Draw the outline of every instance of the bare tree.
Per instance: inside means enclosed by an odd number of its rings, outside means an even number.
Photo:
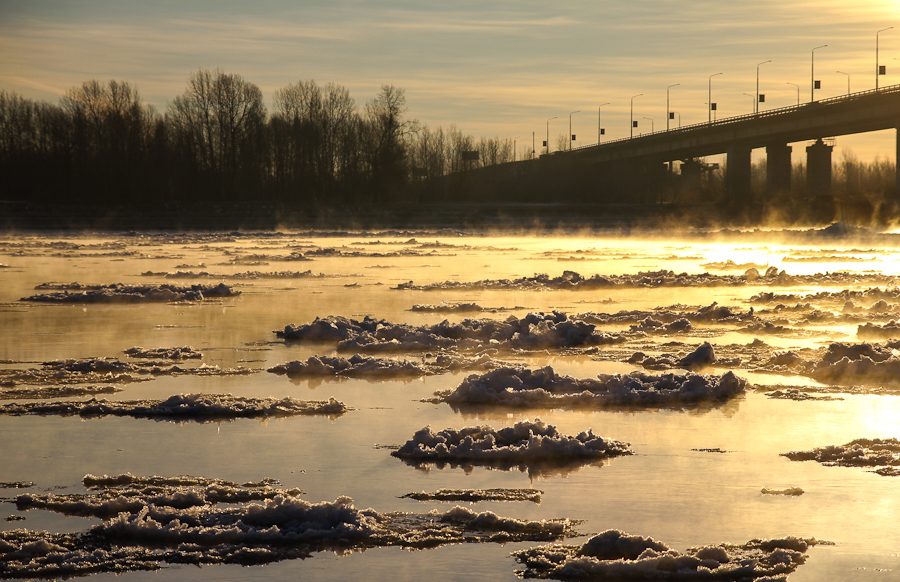
[[[262,171],[263,155],[261,149],[266,114],[259,88],[238,75],[201,69],[190,78],[186,92],[174,100],[169,111],[169,119],[176,137],[184,151],[193,158],[199,169],[221,177],[220,189],[234,191],[241,179],[258,179]]]

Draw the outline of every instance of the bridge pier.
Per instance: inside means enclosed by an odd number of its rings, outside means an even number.
[[[785,144],[771,144],[766,147],[767,163],[766,188],[768,196],[786,193],[790,191],[791,187],[792,167],[792,158],[791,160],[792,147]]]
[[[832,152],[834,146],[825,144],[821,138],[806,148],[807,156],[807,187],[810,194],[815,198],[826,197],[830,196],[832,183]]]
[[[833,219],[835,206],[832,194],[832,157],[833,145],[825,144],[820,137],[815,143],[807,147],[807,184],[808,194],[814,204],[812,211],[814,217],[824,220],[829,220]]]
[[[751,196],[751,147],[744,145],[737,144],[729,147],[726,152],[726,173],[725,178],[727,194],[733,206],[742,207],[749,204]]]

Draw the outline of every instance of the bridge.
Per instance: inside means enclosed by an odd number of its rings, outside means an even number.
[[[495,187],[504,188],[557,190],[561,188],[582,189],[588,184],[596,191],[606,191],[605,198],[635,195],[636,191],[657,189],[672,172],[672,161],[682,160],[680,180],[689,187],[694,179],[699,186],[701,167],[695,159],[718,154],[726,154],[725,183],[728,199],[737,207],[753,204],[751,188],[751,151],[763,147],[767,155],[766,197],[790,191],[792,174],[790,143],[808,141],[815,142],[806,148],[807,190],[816,201],[831,206],[832,145],[827,138],[874,131],[900,128],[900,84],[873,90],[704,123],[695,124],[573,149],[496,167],[491,176],[485,176]],[[896,188],[900,193],[900,164],[897,164]],[[900,160],[900,139],[895,146]]]

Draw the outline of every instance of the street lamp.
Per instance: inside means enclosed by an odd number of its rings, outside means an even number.
[[[879,76],[881,75],[881,71],[879,55],[879,40],[880,33],[891,30],[895,27],[890,27],[884,28],[876,32],[876,59],[875,82],[875,88],[877,92],[879,89]]]
[[[549,128],[549,122],[552,120],[558,119],[558,115],[553,117],[549,118],[546,123],[546,142],[545,140],[546,148],[546,152],[549,156],[550,151]]]
[[[754,99],[754,113],[759,113],[759,108],[758,106],[760,101],[759,84],[759,76],[760,66],[764,64],[771,63],[772,61],[771,59],[757,64],[756,71],[756,96]]]
[[[601,126],[601,107],[611,104],[608,102],[606,102],[599,105],[598,106],[598,144],[599,145],[601,141],[601,137],[603,133],[603,129]]]
[[[651,133],[654,133],[655,131],[654,122],[653,118],[652,118],[648,116],[643,116],[642,119],[649,120],[651,123]]]
[[[633,138],[634,121],[633,112],[633,103],[635,98],[643,96],[645,94],[638,94],[631,97],[630,102],[630,122],[631,120],[630,128],[630,138]]]
[[[669,131],[670,127],[670,120],[672,117],[672,113],[670,109],[670,89],[676,87],[680,86],[680,83],[676,83],[668,86],[666,93],[667,96],[666,101],[667,105],[666,106],[667,111],[666,112],[666,131]]]
[[[819,49],[824,48],[829,46],[828,44],[824,44],[816,47],[812,49],[811,54],[811,103],[815,101],[814,92],[816,88],[815,75],[815,51]]]
[[[797,106],[801,105],[800,104],[800,86],[797,84],[789,82],[785,83],[796,88],[797,98]]]
[[[850,76],[850,74],[842,71],[836,71],[836,73],[844,75],[847,77],[847,93],[848,97],[851,93]]]
[[[756,99],[754,95],[744,92],[743,91],[741,95],[750,96],[752,100],[751,105],[751,110],[755,109],[756,102],[755,104]]]
[[[572,129],[572,115],[578,113],[580,113],[580,109],[579,111],[574,111],[569,113],[569,151],[571,151],[572,147],[573,138]]]
[[[711,123],[712,121],[712,112],[714,108],[714,105],[712,101],[711,96],[712,78],[718,76],[725,74],[721,72],[709,76],[708,83],[708,122]]]

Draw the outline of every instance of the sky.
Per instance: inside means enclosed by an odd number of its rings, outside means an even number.
[[[578,146],[597,142],[598,112],[608,140],[628,136],[632,95],[640,132],[666,127],[666,86],[673,85],[670,104],[685,125],[707,120],[708,75],[723,72],[713,80],[713,97],[720,118],[752,112],[758,62],[773,60],[760,67],[760,92],[767,94],[763,109],[795,105],[799,85],[801,103],[810,100],[810,49],[828,43],[816,53],[816,78],[823,81],[817,99],[846,94],[848,72],[853,92],[875,88],[875,31],[897,24],[897,29],[881,33],[881,64],[888,67],[881,86],[900,84],[900,0],[796,0],[470,1],[436,2],[396,0],[216,0],[0,0],[0,89],[54,102],[68,89],[88,79],[119,79],[133,82],[146,100],[163,112],[197,68],[217,68],[239,74],[260,87],[268,100],[278,88],[299,80],[333,81],[347,87],[360,105],[369,100],[384,83],[404,88],[410,116],[430,126],[454,125],[468,134],[516,139],[521,151],[537,135],[538,148],[550,117],[551,142],[567,132],[570,111]],[[895,158],[893,131],[839,138],[835,155],[851,153],[862,159]]]

